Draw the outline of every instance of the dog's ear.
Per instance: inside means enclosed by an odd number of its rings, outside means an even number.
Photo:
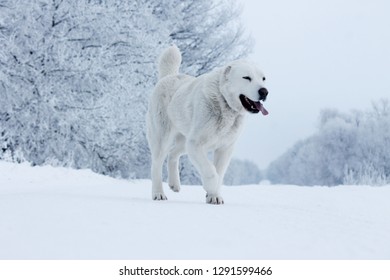
[[[223,73],[225,81],[229,80],[228,79],[228,76],[230,72],[232,67],[231,66],[227,66],[224,71],[224,75]]]

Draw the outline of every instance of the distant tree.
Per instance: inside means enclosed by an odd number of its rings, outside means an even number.
[[[388,99],[384,99],[373,103],[371,110],[365,113],[362,120],[359,116],[359,121],[357,122],[356,149],[354,157],[354,160],[347,164],[344,171],[345,176],[344,181],[345,184],[355,184],[378,185],[390,184],[390,103]]]
[[[242,185],[255,184],[259,184],[262,179],[262,174],[257,165],[251,161],[247,160],[232,159],[226,173],[224,180],[224,184],[229,185]]]
[[[187,155],[183,155],[180,160],[179,169],[180,179],[182,184],[191,185],[201,185],[202,183],[201,178],[198,172],[193,165],[189,159]]]
[[[246,160],[241,160],[233,158],[230,163],[226,172],[224,179],[224,185],[239,185],[258,184],[263,178],[262,174],[257,165],[250,161]],[[198,172],[194,167],[188,157],[186,155],[181,157],[179,167],[180,180],[183,185],[198,185],[202,184],[201,178]],[[166,168],[164,168],[164,178],[167,179],[167,175]]]
[[[349,114],[341,113],[335,110],[324,110],[320,116],[320,125],[317,133],[303,141],[299,142],[278,159],[270,164],[267,173],[268,178],[275,183],[283,183],[303,185],[327,185],[350,184],[383,184],[390,183],[390,138],[390,107],[387,99],[373,104],[372,110],[365,112],[355,111]]]

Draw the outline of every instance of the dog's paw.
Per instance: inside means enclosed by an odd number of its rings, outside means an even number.
[[[171,185],[169,185],[170,189],[175,192],[179,192],[180,190],[180,183],[179,185],[175,184]]]
[[[211,204],[224,204],[224,201],[222,197],[217,195],[211,195],[207,194],[206,197],[206,203]]]
[[[153,193],[153,200],[167,200],[167,198],[164,193]]]

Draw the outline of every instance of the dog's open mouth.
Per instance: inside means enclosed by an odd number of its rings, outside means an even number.
[[[268,115],[268,111],[264,108],[263,104],[259,101],[254,101],[245,96],[246,95],[241,94],[239,97],[242,104],[244,108],[248,111],[252,113],[258,113],[261,111],[262,114],[264,115]]]

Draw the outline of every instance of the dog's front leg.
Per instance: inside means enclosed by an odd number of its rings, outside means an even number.
[[[206,202],[212,204],[222,204],[224,203],[223,199],[220,195],[219,190],[219,176],[214,165],[210,161],[207,157],[207,152],[202,146],[198,144],[196,140],[190,140],[187,145],[187,149],[189,157],[192,162],[200,173],[205,191],[207,192],[206,197]]]
[[[223,183],[224,176],[229,165],[231,158],[231,157],[233,150],[233,145],[228,145],[230,146],[225,146],[220,148],[215,151],[214,156],[214,164],[216,168],[216,170],[219,176],[219,187],[221,187]]]

